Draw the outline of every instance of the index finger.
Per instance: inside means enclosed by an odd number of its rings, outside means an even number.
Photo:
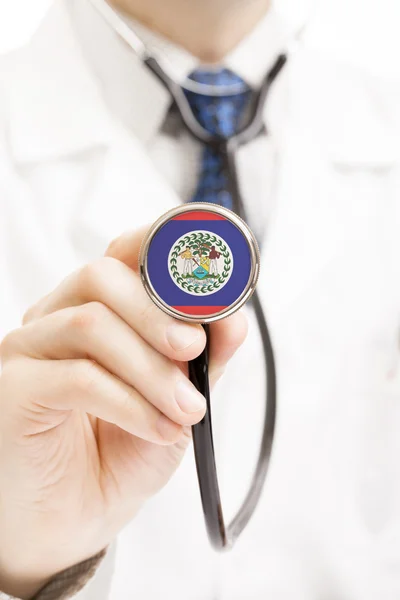
[[[217,381],[224,371],[227,364],[246,338],[248,330],[248,325],[247,318],[241,310],[228,317],[210,324],[210,383],[213,384]],[[107,250],[106,255],[118,259],[137,271],[138,269],[138,258],[142,242],[148,231],[151,226],[147,225],[136,231],[127,231],[111,242]]]
[[[139,258],[139,254],[142,243],[145,236],[150,227],[149,225],[144,225],[140,229],[127,231],[116,238],[110,243],[104,255],[106,256],[117,259],[125,264],[138,273],[139,266],[138,264]]]

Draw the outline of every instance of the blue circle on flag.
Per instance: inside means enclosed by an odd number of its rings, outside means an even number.
[[[255,259],[249,243],[249,236],[254,239],[250,231],[244,223],[240,222],[241,228],[237,225],[238,219],[234,216],[231,220],[228,216],[230,211],[216,207],[200,207],[192,204],[189,209],[187,205],[178,212],[173,210],[171,217],[166,219],[151,238],[147,248],[146,265],[147,276],[151,289],[163,306],[171,309],[174,314],[202,320],[224,314],[244,296],[254,278],[255,266]]]

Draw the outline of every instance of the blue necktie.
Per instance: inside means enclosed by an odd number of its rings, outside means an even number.
[[[198,83],[216,86],[234,86],[239,89],[238,93],[227,95],[207,95],[185,89],[184,91],[194,115],[200,124],[211,134],[224,138],[228,138],[237,132],[242,123],[243,115],[251,95],[251,90],[242,79],[228,69],[222,69],[214,71],[206,71],[196,70],[188,78]],[[210,202],[232,209],[232,199],[225,170],[223,157],[216,149],[206,146],[203,152],[199,183],[193,198],[192,202]]]

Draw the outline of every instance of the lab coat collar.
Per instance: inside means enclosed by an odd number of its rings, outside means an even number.
[[[231,70],[241,77],[251,87],[256,89],[261,85],[265,75],[275,62],[276,58],[280,53],[285,51],[293,32],[294,26],[287,24],[272,5],[266,14],[253,29],[221,62],[221,66]],[[202,66],[199,60],[184,49],[175,45],[170,41],[146,28],[136,22],[130,21],[130,24],[148,48],[154,51],[170,69],[176,80],[182,83],[193,70]]]
[[[70,0],[66,5],[72,28],[85,60],[85,67],[96,80],[101,89],[104,101],[110,111],[124,126],[129,127],[135,136],[144,144],[148,143],[161,127],[171,103],[170,95],[160,82],[140,60],[129,46],[103,18],[88,0]],[[169,57],[174,59],[174,64],[181,77],[191,66],[189,54],[177,51],[173,57],[172,44],[165,43],[165,48],[169,47]],[[156,38],[145,28],[137,24],[132,25],[145,43]],[[160,51],[163,45],[160,39]]]
[[[32,163],[80,153],[90,148],[107,145],[115,134],[115,123],[130,124],[139,140],[145,144],[160,127],[170,103],[169,94],[105,23],[98,24],[104,28],[98,39],[102,40],[104,51],[102,58],[110,51],[109,60],[120,87],[105,84],[100,74],[94,71],[79,40],[79,33],[73,26],[66,0],[60,0],[54,4],[27,48],[23,48],[5,61],[7,70],[5,95],[8,107],[8,135],[12,154],[16,163]],[[398,123],[394,124],[387,119],[400,111],[392,110],[400,95],[397,82],[376,82],[360,73],[358,82],[354,76],[355,70],[345,65],[327,68],[328,62],[315,51],[306,49],[290,60],[284,79],[291,81],[289,120],[298,111],[297,121],[307,122],[310,131],[313,127],[322,153],[338,164],[362,167],[385,166],[399,160]],[[247,47],[244,41],[242,47],[234,51],[227,60],[227,64],[239,71],[248,69],[246,57]],[[125,96],[130,98],[123,111],[110,106],[110,99],[105,96],[107,90],[120,98]],[[179,65],[183,76],[193,66],[186,54],[179,51],[180,60],[175,55],[174,64]],[[272,115],[274,103],[268,104],[267,124],[275,122]],[[260,65],[254,70],[249,69],[254,84],[261,73]],[[261,28],[252,33],[257,39],[265,29]],[[176,48],[171,45],[168,56],[172,59]],[[278,93],[277,110],[287,110],[280,103]],[[121,82],[125,81],[124,94],[121,94]],[[80,0],[82,7],[88,7],[86,0]],[[97,43],[92,49],[96,52],[101,48]]]
[[[171,103],[171,98],[164,88],[150,71],[141,64],[130,47],[116,32],[112,23],[107,23],[89,0],[70,0],[68,4],[79,42],[91,68],[96,75],[102,86],[106,100],[114,113],[146,144],[155,135],[163,122]],[[254,88],[259,87],[266,73],[274,63],[278,54],[284,50],[292,33],[293,26],[288,27],[272,6],[269,11],[253,30],[224,60],[221,65],[235,72]],[[168,74],[177,82],[183,83],[189,74],[200,66],[200,61],[183,48],[176,45],[164,37],[153,32],[141,24],[114,11],[138,36],[144,43],[151,54],[155,56]],[[106,0],[96,0],[101,3],[107,4]],[[149,98],[151,98],[151,112],[149,108]]]
[[[170,96],[163,86],[133,53],[131,49],[102,18],[87,0],[60,0],[52,6],[28,47],[23,48],[15,54],[7,81],[9,102],[10,140],[14,160],[21,163],[35,162],[80,152],[97,145],[106,144],[109,140],[116,120],[130,128],[135,136],[144,144],[148,143],[161,127],[171,103]],[[273,9],[253,31],[226,59],[224,64],[245,78],[255,88],[283,48],[292,30],[285,28],[282,20]],[[182,49],[134,22],[133,27],[145,43],[162,55],[171,66],[176,77],[183,81],[191,70],[198,66],[198,60]]]

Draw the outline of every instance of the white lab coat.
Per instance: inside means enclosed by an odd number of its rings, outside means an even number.
[[[267,119],[280,153],[262,252],[262,268],[259,287],[271,330],[276,355],[278,383],[278,420],[271,468],[260,506],[234,551],[220,556],[210,550],[203,523],[192,453],[188,452],[181,468],[166,488],[145,507],[137,519],[124,530],[96,576],[78,596],[83,600],[157,600],[164,598],[179,600],[346,600],[398,600],[400,594],[400,363],[399,358],[400,260],[400,135],[399,119],[400,91],[396,82],[378,80],[305,47],[290,60],[280,86],[285,87],[289,101],[280,102],[279,85],[267,108]],[[0,65],[0,337],[19,324],[23,310],[57,285],[66,274],[102,254],[111,239],[123,231],[150,222],[181,201],[154,168],[142,145],[115,121],[105,107],[100,92],[58,16],[57,28],[48,29],[31,46],[5,58]],[[231,515],[245,490],[257,450],[263,404],[264,381],[260,342],[252,322],[250,335],[216,390],[214,419],[224,504]]]

